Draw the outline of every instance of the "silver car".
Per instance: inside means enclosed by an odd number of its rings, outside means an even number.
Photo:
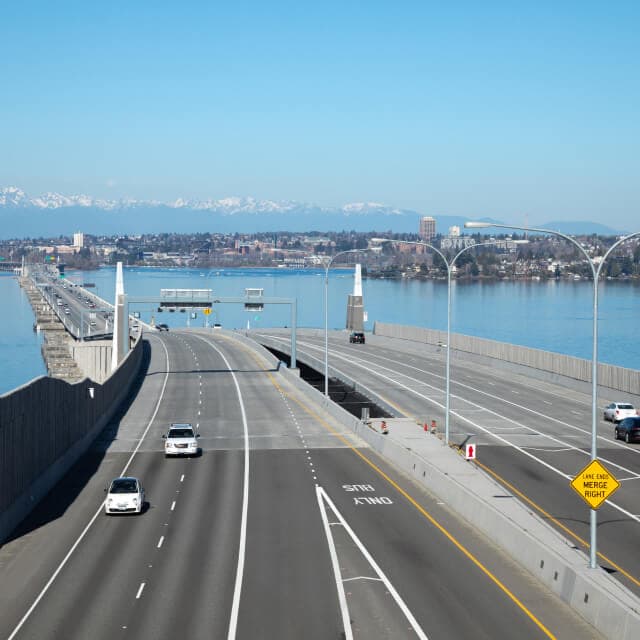
[[[636,409],[629,403],[614,402],[604,407],[604,419],[612,421],[613,423],[617,423],[628,417],[632,417],[637,415]]]

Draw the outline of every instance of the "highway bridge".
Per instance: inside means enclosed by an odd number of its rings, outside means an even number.
[[[257,342],[287,352],[288,332],[274,331],[248,336],[224,331],[184,330],[145,334],[146,366],[138,391],[86,454],[0,549],[0,638],[294,638],[474,638],[599,638],[598,632],[483,535],[457,516],[450,505],[377,453],[343,424],[315,395],[304,393]],[[587,460],[589,398],[577,392],[486,367],[456,362],[452,370],[453,439],[462,442],[471,436],[478,447],[478,465],[505,488],[493,497],[495,502],[519,501],[561,530],[571,546],[580,547],[585,539],[589,513],[568,487],[568,480]],[[365,345],[349,345],[343,332],[331,332],[330,355],[333,371],[353,380],[397,415],[387,442],[410,442],[417,451],[427,442],[443,445],[417,423],[435,418],[442,422],[444,354],[426,354],[418,346],[371,335]],[[624,485],[600,518],[602,562],[629,590],[638,588],[637,513],[638,447],[612,441],[612,426],[601,424],[601,453]],[[124,474],[140,477],[146,488],[148,505],[142,516],[104,516],[104,489],[112,478]],[[162,436],[171,422],[190,422],[199,430],[200,457],[164,459]],[[323,343],[317,330],[298,334],[299,360],[322,361]]]
[[[20,262],[8,261],[4,260],[0,260],[0,272],[6,272],[21,273],[22,269],[22,263]]]
[[[82,287],[73,285],[66,281],[50,278],[39,284],[44,297],[67,330],[75,339],[80,340],[111,339],[113,334],[113,305],[106,305],[101,299]]]
[[[589,550],[589,513],[568,482],[590,461],[591,395],[574,390],[559,383],[533,379],[507,368],[501,369],[495,361],[490,366],[455,358],[451,375],[451,442],[458,447],[469,441],[476,445],[478,454],[476,464],[505,488],[508,494],[521,500],[582,550]],[[354,381],[371,396],[382,400],[396,416],[410,418],[418,425],[435,417],[441,426],[444,422],[444,350],[431,352],[413,342],[371,335],[366,345],[348,345],[340,331],[332,334],[331,365],[337,378]],[[623,583],[640,597],[640,550],[636,542],[640,529],[638,490],[640,483],[640,445],[615,439],[613,423],[605,421],[601,412],[598,425],[598,457],[621,483],[621,489],[599,510],[599,564]],[[299,358],[302,362],[324,361],[324,333],[308,330],[298,342]],[[286,352],[287,340],[275,330],[254,337],[262,343]],[[599,395],[599,407],[622,399],[610,391],[610,395]],[[625,394],[624,399],[640,407],[640,396]]]

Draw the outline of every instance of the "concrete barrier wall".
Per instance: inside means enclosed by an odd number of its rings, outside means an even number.
[[[105,340],[103,341],[73,342],[69,347],[72,358],[87,377],[97,382],[102,383],[110,376],[111,368],[112,340]]]
[[[490,358],[591,384],[591,361],[562,354],[505,343],[459,334],[451,334],[451,350]],[[429,345],[438,346],[446,345],[447,337],[446,332],[418,327],[376,322],[374,326],[374,334],[382,336],[412,341]],[[598,382],[599,386],[626,393],[640,394],[640,371],[599,363],[598,368]]]
[[[87,449],[100,431],[108,422],[129,392],[131,385],[138,375],[143,355],[143,344],[140,339],[111,377],[102,384],[86,379],[74,384],[48,377],[40,377],[28,384],[0,397],[0,541],[6,538],[15,527],[59,480]]]

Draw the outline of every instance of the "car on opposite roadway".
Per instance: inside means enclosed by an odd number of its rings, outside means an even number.
[[[609,420],[615,423],[622,421],[624,418],[636,416],[638,411],[629,403],[617,402],[612,402],[604,408],[604,419]]]
[[[162,436],[165,440],[164,452],[166,457],[173,455],[177,456],[186,455],[196,456],[199,452],[197,439],[200,435],[195,433],[192,424],[188,423],[172,423],[169,428],[168,432]]]
[[[640,416],[636,416],[624,418],[615,428],[615,436],[616,440],[622,438],[628,443],[640,440]]]
[[[117,513],[142,513],[145,503],[145,492],[139,479],[135,477],[123,476],[114,479],[106,490],[107,496],[104,504],[106,515]]]
[[[157,330],[160,331],[169,331],[169,326],[165,323],[161,323],[157,325],[156,326]]]
[[[360,332],[352,331],[349,337],[349,343],[365,344],[365,336],[364,332]]]

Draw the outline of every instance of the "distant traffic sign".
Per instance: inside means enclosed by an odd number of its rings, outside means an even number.
[[[598,460],[592,460],[570,483],[572,487],[585,501],[593,509],[597,509],[620,487],[620,483],[616,479]]]
[[[211,312],[211,309],[209,308],[205,308],[204,310],[203,308],[203,313],[208,316]]]

